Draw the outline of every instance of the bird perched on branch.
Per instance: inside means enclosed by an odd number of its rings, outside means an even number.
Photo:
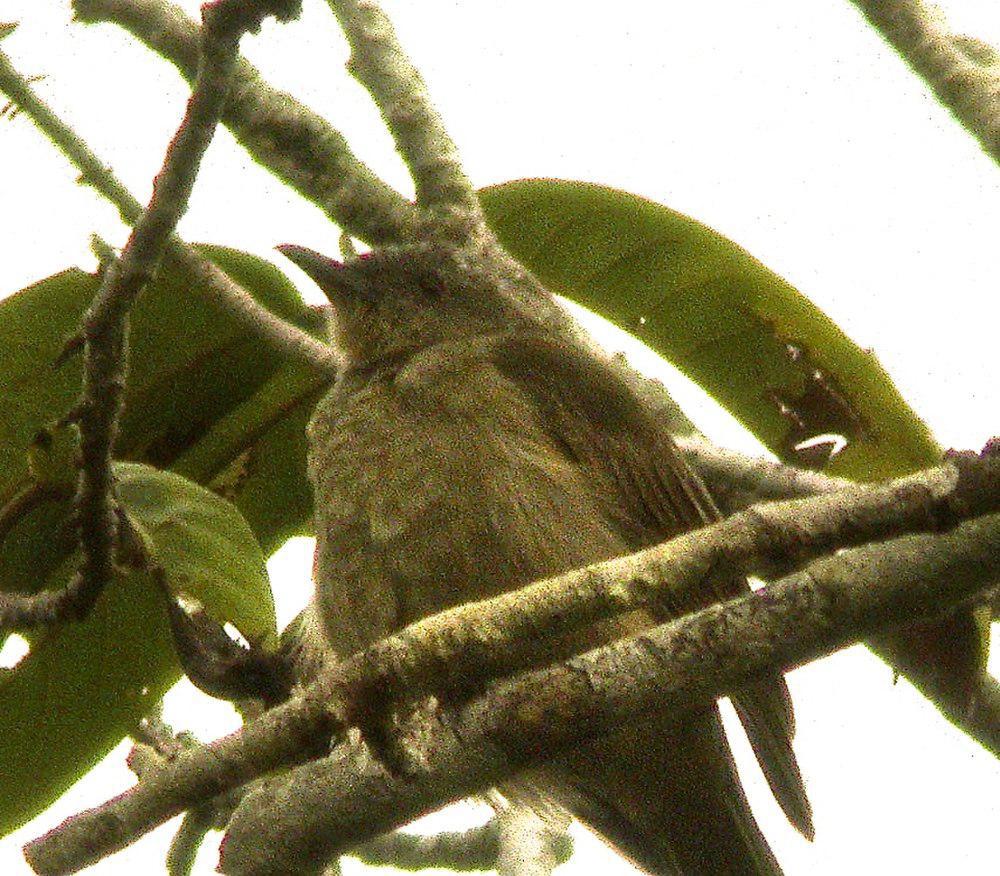
[[[333,305],[332,339],[344,358],[340,378],[317,407],[310,429],[310,472],[317,504],[316,602],[329,645],[342,658],[422,616],[657,543],[719,517],[715,505],[662,426],[608,362],[539,320],[526,303],[456,249],[428,244],[373,253],[343,264],[301,247],[278,247],[319,285]],[[748,807],[717,712],[714,706],[677,721],[663,714],[563,754],[501,789],[510,796],[556,800],[639,865],[656,874],[774,875],[781,872]],[[775,795],[795,827],[811,837],[810,810],[791,745],[793,717],[784,678],[773,675],[734,693],[734,704]],[[744,578],[721,575],[705,592],[654,611],[635,612],[594,626],[564,645],[564,651],[581,651],[746,590]]]

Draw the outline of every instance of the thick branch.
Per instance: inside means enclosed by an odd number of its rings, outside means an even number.
[[[254,66],[240,58],[234,70],[232,87],[221,120],[255,160],[323,210],[336,223],[352,235],[373,245],[411,239],[414,219],[414,207],[354,155],[345,138],[324,119],[290,95],[269,85]],[[73,0],[76,19],[86,22],[112,22],[122,27],[173,64],[188,81],[193,81],[197,69],[198,49],[198,28],[179,7],[163,0]]]
[[[330,347],[293,325],[284,321],[254,300],[252,296],[215,265],[209,262],[173,233],[169,239],[168,257],[175,266],[188,274],[192,285],[198,285],[209,292],[215,301],[246,328],[270,346],[310,364],[319,371],[332,374],[337,366]],[[134,226],[143,214],[142,205],[71,129],[40,99],[27,82],[14,68],[5,54],[0,51],[0,87],[81,172],[83,179],[117,208],[124,222]]]
[[[229,826],[220,870],[232,876],[262,876],[287,872],[290,862],[297,862],[297,872],[310,873],[309,863],[337,853],[374,834],[490,785],[526,766],[547,760],[560,750],[634,722],[655,711],[679,715],[744,685],[762,671],[785,671],[855,641],[886,625],[932,617],[973,598],[991,583],[1000,546],[1000,515],[964,524],[950,534],[918,536],[872,545],[823,560],[759,593],[714,606],[644,634],[584,654],[559,665],[502,682],[424,730],[426,771],[418,777],[392,775],[363,748],[351,748],[295,769],[286,780],[248,794]]]
[[[940,14],[930,9],[920,0],[851,0],[883,37],[928,84],[938,99],[980,143],[985,152],[1000,164],[1000,69],[993,58],[977,58],[975,51],[970,51],[970,42],[950,33]]]
[[[474,189],[462,169],[458,151],[432,105],[424,81],[397,40],[391,22],[376,4],[362,0],[326,0],[340,22],[352,51],[347,67],[372,96],[415,183],[418,205],[425,207],[456,207],[479,215],[479,208]]]
[[[769,586],[762,592],[685,617],[668,627],[674,652],[685,642],[694,649],[669,669],[672,678],[686,679],[695,696],[716,695],[738,686],[757,671],[809,659],[888,623],[908,623],[958,605],[994,581],[1000,518],[993,516],[962,525],[952,534],[913,538],[874,545],[820,562],[807,574]],[[182,753],[159,774],[99,808],[77,816],[30,846],[27,853],[40,873],[69,872],[126,845],[175,814],[271,770],[301,760],[339,724],[329,711],[343,700],[344,682],[365,665],[380,666],[369,654],[327,669],[304,695],[274,709],[235,734],[196,751]],[[904,520],[938,524],[960,505],[969,510],[997,502],[996,465],[980,496],[951,465],[929,471],[925,487],[892,485]],[[616,610],[632,605],[628,593],[648,593],[652,586],[636,557],[627,557],[550,581],[549,590],[576,586],[575,599],[588,599],[587,581],[593,573],[600,579],[617,562],[620,581],[610,578],[611,593],[589,597],[595,606]],[[800,559],[809,554],[800,542],[809,508],[820,521],[819,506],[837,497],[819,497],[788,504],[776,516],[757,511],[748,517],[742,539],[753,538],[754,519],[762,522],[757,531],[786,534]],[[565,628],[552,606],[561,604],[558,595],[544,602],[544,590],[533,584],[520,593],[530,595],[539,622],[521,627],[525,639],[511,644],[522,664],[543,632],[553,633]],[[467,794],[495,781],[501,767],[469,758],[457,741],[456,774],[446,772],[439,793]],[[865,512],[864,494],[887,499],[884,488],[857,488],[858,509],[832,504],[848,517],[842,524],[845,536],[865,530],[888,535],[874,500]],[[402,654],[400,643],[423,640],[430,629],[439,641],[449,642],[441,629],[444,613],[417,623],[395,637],[396,646],[375,645],[370,653]],[[527,693],[498,723],[501,739],[506,721],[521,722],[525,745],[545,734],[534,722]],[[685,559],[683,572],[671,575],[683,555],[671,542],[659,557],[668,563],[657,579],[660,583],[681,581],[710,567]],[[467,651],[452,653],[459,662],[493,668],[510,665],[476,649],[482,641],[460,626],[454,639],[467,638]],[[700,532],[705,548],[688,533],[675,540],[697,554],[734,560],[738,553],[712,554],[723,522]],[[371,773],[381,785],[375,796],[384,801],[399,789],[383,786],[390,779],[381,768]],[[500,617],[497,599],[475,605],[475,615]],[[434,670],[436,653],[418,650],[403,670],[425,661]],[[547,670],[555,683],[562,674],[586,679],[577,662],[568,669]],[[778,534],[761,542],[770,567],[777,561],[768,548],[782,544]],[[348,843],[348,847],[391,828],[389,823]],[[593,607],[575,613],[578,620],[599,615]],[[789,531],[776,529],[786,515],[795,521]],[[406,804],[399,810],[401,822],[416,814]],[[546,702],[543,686],[522,680]],[[596,707],[596,715],[610,714],[606,701]],[[430,804],[420,796],[412,798],[419,809]],[[414,676],[425,683],[430,674],[418,674]],[[505,757],[518,747],[505,746]],[[352,787],[365,789],[367,779]]]
[[[684,603],[678,595],[702,590],[705,579],[721,571],[770,576],[785,574],[832,550],[914,531],[938,529],[967,515],[1000,510],[1000,456],[987,456],[980,460],[955,462],[879,486],[854,486],[839,492],[800,500],[760,505],[642,552],[587,567],[479,602],[461,605],[411,625],[338,666],[346,716],[361,718],[369,705],[420,692],[462,686],[464,679],[484,680],[533,666],[550,655],[551,639],[620,613],[655,604]]]

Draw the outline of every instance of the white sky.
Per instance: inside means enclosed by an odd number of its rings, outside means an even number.
[[[385,4],[440,107],[477,186],[530,175],[578,178],[628,189],[695,216],[738,242],[821,305],[859,344],[874,349],[913,406],[947,446],[978,447],[1000,429],[996,350],[1000,173],[844,0],[670,3],[623,0],[613,3],[392,1]],[[931,708],[862,648],[854,648],[791,674],[799,724],[797,748],[814,807],[818,839],[810,846],[785,825],[737,734],[733,737],[756,812],[788,874],[994,872],[1000,800],[1000,765],[939,719]],[[1,0],[0,20],[22,20],[22,27],[2,45],[26,73],[48,75],[37,88],[143,200],[181,113],[186,93],[174,71],[109,28],[69,27],[68,1]],[[87,236],[96,231],[120,244],[125,238],[112,209],[73,182],[76,174],[23,117],[0,123],[0,296],[72,264],[92,265]],[[334,252],[338,235],[321,215],[252,164],[221,131],[207,157],[182,233],[188,239],[228,243],[280,261],[272,247],[287,240]],[[245,51],[273,83],[297,94],[343,129],[359,154],[395,185],[407,184],[367,97],[341,69],[347,52],[322,1],[306,0],[303,21],[244,40]],[[26,874],[18,846],[74,811],[101,801],[130,785],[122,747],[33,825],[0,842],[0,873]],[[720,443],[756,452],[754,439],[668,369],[665,379],[696,422]],[[289,619],[308,594],[309,545],[300,539],[271,562],[281,617]],[[950,0],[942,5],[955,29],[1000,45],[1000,10],[992,0]],[[161,871],[169,828],[85,872],[97,875]],[[180,725],[185,706],[199,702],[194,728],[206,738],[231,729],[225,707],[203,705],[182,689],[171,695],[170,715]],[[585,840],[565,872],[629,873],[631,868]],[[212,873],[215,851],[204,849],[196,872]]]

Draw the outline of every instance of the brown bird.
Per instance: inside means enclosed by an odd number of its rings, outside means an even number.
[[[278,247],[316,282],[333,304],[332,336],[345,366],[334,387],[318,405],[310,429],[310,475],[315,491],[317,528],[316,601],[329,646],[343,657],[430,613],[651,545],[718,518],[718,510],[661,425],[607,361],[543,324],[515,296],[503,293],[452,250],[428,245],[361,257],[345,265],[298,246]],[[675,722],[666,714],[575,749],[501,788],[511,798],[553,800],[567,808],[645,870],[660,874],[780,874],[781,870],[754,820],[741,787],[716,706]],[[812,836],[810,809],[791,745],[793,718],[785,680],[778,674],[746,687],[732,698],[775,796],[795,827]],[[638,612],[591,628],[560,650],[582,650],[652,625],[659,617],[652,612]],[[669,606],[669,615],[681,614],[746,590],[746,580],[730,576],[715,583],[711,591]]]

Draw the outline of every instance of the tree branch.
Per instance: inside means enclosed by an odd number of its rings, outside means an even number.
[[[338,19],[351,47],[348,69],[369,92],[378,108],[415,183],[418,206],[457,208],[479,215],[479,206],[475,191],[463,171],[457,149],[432,105],[424,81],[397,40],[391,22],[376,4],[365,0],[326,0]]]
[[[617,614],[657,604],[684,604],[684,593],[701,592],[706,578],[721,573],[783,575],[830,551],[911,532],[941,529],[965,516],[1000,511],[1000,455],[960,460],[879,486],[854,485],[839,492],[780,503],[763,504],[635,554],[592,565],[484,601],[457,606],[409,626],[338,665],[340,679],[335,690],[348,720],[369,723],[371,705],[430,691],[461,689],[467,678],[479,682],[530,667],[551,656],[551,640]]]
[[[911,68],[926,81],[937,98],[978,141],[986,153],[1000,164],[1000,67],[988,47],[950,33],[940,13],[930,9],[919,0],[852,0],[869,22],[902,57]]]
[[[648,632],[575,657],[565,663],[500,682],[459,709],[447,711],[423,729],[425,770],[417,776],[392,774],[363,747],[345,747],[329,757],[294,769],[286,778],[250,793],[236,810],[224,843],[221,871],[232,876],[262,876],[288,872],[289,862],[296,862],[296,872],[308,874],[310,863],[482,788],[529,765],[546,761],[563,749],[642,719],[653,711],[679,716],[747,683],[763,671],[785,671],[855,641],[889,624],[931,617],[974,598],[992,583],[1000,540],[1000,516],[994,515],[963,524],[949,534],[915,536],[865,547],[822,560],[756,594],[711,607]]]
[[[254,66],[240,57],[234,70],[232,86],[221,119],[254,160],[316,205],[349,234],[375,245],[411,239],[415,217],[415,208],[354,155],[343,135],[317,114],[290,95],[269,85]],[[164,0],[72,0],[75,17],[84,23],[109,22],[119,25],[174,65],[190,83],[195,78],[198,56],[198,26],[178,7]]]
[[[284,354],[302,360],[322,373],[335,374],[336,360],[331,348],[294,325],[286,322],[258,303],[250,294],[215,265],[204,258],[193,248],[172,233],[169,237],[166,259],[190,278],[191,285],[198,285],[209,293],[215,302],[250,332]],[[0,50],[0,87],[35,124],[41,131],[81,172],[82,178],[115,206],[126,225],[136,226],[143,214],[142,205],[86,145],[41,99],[12,65],[8,56]]]
[[[485,824],[465,831],[445,832],[427,836],[397,831],[379,836],[351,850],[348,854],[371,866],[391,866],[399,869],[416,871],[431,868],[441,868],[460,872],[496,869],[501,847],[499,818],[495,818]],[[572,842],[563,833],[554,845],[555,863],[563,863],[571,856]]]
[[[82,330],[85,344],[82,394],[73,412],[81,433],[81,465],[75,504],[82,557],[79,569],[63,591],[45,591],[34,595],[4,594],[0,603],[0,627],[31,628],[84,617],[113,575],[117,525],[111,458],[124,389],[128,315],[132,304],[155,273],[179,219],[185,211],[202,158],[215,132],[240,38],[245,31],[258,28],[266,14],[286,19],[298,9],[292,0],[277,0],[259,4],[244,0],[219,0],[203,8],[202,60],[195,86],[179,129],[169,145],[161,171],[154,180],[152,199],[134,227],[120,258],[106,267],[100,288],[83,319]]]
[[[959,515],[997,506],[999,458],[953,462],[886,487],[856,487],[851,502],[837,494],[753,509],[737,525],[724,521],[645,552],[604,563],[493,599],[424,619],[352,659],[328,668],[303,694],[246,725],[243,731],[178,757],[158,774],[103,806],[74,817],[27,848],[28,856],[40,873],[67,873],[124,846],[179,812],[279,767],[298,762],[345,722],[335,713],[360,690],[416,692],[400,686],[403,678],[427,690],[430,681],[450,683],[452,674],[438,662],[444,653],[466,667],[484,667],[487,677],[537,661],[541,638],[695,584],[720,561],[740,568],[796,566],[824,546],[829,551],[867,535],[879,539],[912,528],[938,529]],[[785,667],[819,655],[891,623],[909,623],[963,603],[994,581],[1000,517],[992,516],[961,525],[955,532],[876,544],[817,563],[805,574],[774,584],[757,593],[685,617],[666,627],[670,646],[657,644],[651,653],[693,650],[670,658],[670,673],[699,696],[720,695],[766,668]],[[505,746],[502,768],[454,751],[456,771],[467,765],[477,784],[444,768],[441,789],[479,790],[527,760],[506,761],[513,748]],[[540,695],[538,713],[552,721],[544,686],[522,680],[524,697],[510,706],[494,732],[503,737],[504,721],[520,722],[524,745],[548,731],[538,727],[528,689]],[[404,781],[402,792],[382,767],[366,767],[377,788],[360,779],[353,792],[372,792],[382,800],[405,791],[421,808],[430,805]],[[554,685],[562,677],[587,679],[576,661],[546,672]],[[583,726],[604,726],[596,716],[611,714],[609,701],[600,701]],[[521,641],[504,636],[501,618],[519,624]],[[628,688],[629,664],[623,658],[616,681]],[[500,642],[511,646],[511,658],[491,656]],[[634,660],[650,649],[645,637],[638,637]],[[393,826],[387,824],[347,844],[347,848]],[[400,822],[416,815],[402,799]],[[519,606],[531,605],[532,622]]]
[[[370,866],[389,866],[406,870],[420,870],[433,867],[459,871],[490,870],[494,868],[499,848],[497,823],[494,819],[485,824],[466,831],[448,832],[427,836],[396,831],[376,837],[350,851],[350,855]]]
[[[166,859],[167,876],[190,876],[198,852],[209,830],[224,827],[236,806],[235,791],[221,798],[216,798],[186,812],[169,848]],[[190,733],[175,734],[171,728],[162,722],[159,712],[143,720],[133,733],[136,742],[128,757],[127,764],[140,782],[148,779],[182,751],[199,745]],[[224,806],[224,817],[219,817]]]

